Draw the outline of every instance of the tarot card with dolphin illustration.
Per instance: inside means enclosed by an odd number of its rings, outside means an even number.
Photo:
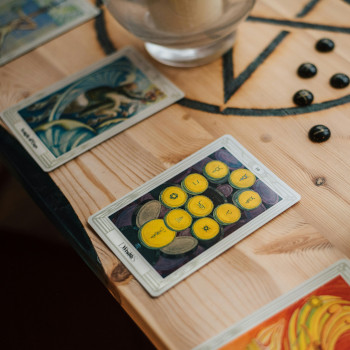
[[[157,112],[182,98],[184,94],[173,84],[152,66],[133,48],[127,47],[82,71],[15,105],[2,113],[2,118],[29,153],[45,171],[49,171],[59,166],[114,135]]]
[[[278,178],[252,155],[229,134],[220,138],[138,188],[119,200],[111,204],[89,218],[89,223],[116,255],[152,296],[158,296],[174,285],[281,213],[299,200],[300,196]]]
[[[344,258],[288,293],[282,296],[259,310],[193,350],[303,350],[348,350],[350,346],[350,260]]]
[[[0,66],[19,56],[27,52],[82,23],[92,18],[98,14],[99,10],[87,1],[83,0],[1,0],[0,7]]]

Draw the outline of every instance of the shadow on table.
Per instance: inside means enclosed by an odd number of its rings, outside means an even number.
[[[8,350],[13,349],[39,350],[74,349],[133,349],[154,350],[153,346],[109,293],[103,285],[72,248],[66,242],[36,206],[14,178],[0,165],[0,204],[1,280],[1,300],[3,304],[1,311],[2,325],[0,341],[0,348]]]

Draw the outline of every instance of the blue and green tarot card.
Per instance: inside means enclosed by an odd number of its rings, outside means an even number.
[[[183,92],[174,85],[150,64],[134,48],[128,47],[102,60],[82,71],[61,81],[12,107],[2,113],[2,118],[29,153],[46,172],[55,168],[140,121],[163,109],[184,96]]]
[[[85,0],[0,0],[0,66],[19,56],[33,49],[47,41],[92,18],[98,14],[98,9]]]

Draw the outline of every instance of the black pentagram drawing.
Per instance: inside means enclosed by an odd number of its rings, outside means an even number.
[[[176,103],[185,107],[214,114],[257,117],[270,116],[282,117],[285,116],[311,113],[350,103],[350,94],[343,97],[323,102],[301,107],[273,108],[245,108],[227,107],[221,111],[220,105],[216,105],[196,100],[190,99],[186,97]],[[234,75],[233,48],[222,56],[224,81],[223,86],[225,103],[235,94],[258,68],[286,38],[291,33],[283,29],[267,46],[247,67],[247,68],[236,77]],[[284,20],[271,18],[252,16],[247,17],[247,21],[265,23],[263,24],[275,26],[281,25],[292,28],[309,29],[349,34],[350,36],[350,27],[333,26],[329,25],[311,23],[297,20],[303,18],[313,10],[321,0],[310,0],[297,14],[294,20]],[[110,39],[106,30],[103,10],[96,20],[95,26],[99,42],[107,55],[117,50]],[[96,0],[96,5],[101,7],[101,0]],[[350,5],[350,0],[338,0],[344,2]]]

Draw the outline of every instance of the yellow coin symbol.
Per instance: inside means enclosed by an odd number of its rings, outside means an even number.
[[[250,171],[246,169],[237,169],[230,174],[229,181],[232,187],[240,189],[248,188],[252,186],[255,183],[256,179],[255,175]]]
[[[182,209],[174,209],[170,211],[169,211],[164,218],[165,223],[168,228],[175,231],[180,231],[184,230],[189,227],[192,223],[192,218],[190,214],[186,211]]]
[[[236,222],[240,219],[241,215],[241,213],[239,209],[234,205],[229,203],[225,203],[217,207],[214,212],[214,218],[219,221],[220,224],[226,225],[231,224]]]
[[[202,175],[197,173],[194,173],[189,175],[183,180],[182,186],[185,190],[191,194],[199,194],[204,192],[208,187],[208,182],[206,178]]]
[[[214,207],[214,205],[212,201],[207,197],[202,195],[198,195],[193,197],[187,202],[186,207],[189,212],[195,217],[203,217],[209,215],[212,211]]]
[[[234,194],[234,198],[238,199],[235,201],[237,205],[243,209],[250,210],[257,208],[261,203],[262,201],[260,196],[257,192],[249,190],[245,190],[247,191],[237,191],[239,192]]]
[[[185,204],[187,199],[187,195],[185,191],[179,187],[175,186],[169,186],[162,191],[160,195],[160,199],[161,201],[166,207],[171,208],[176,208],[181,206]]]
[[[214,220],[210,218],[206,217],[207,218],[202,218],[197,220],[193,225],[192,228],[192,232],[194,236],[200,240],[208,240],[212,239],[218,235],[220,231],[220,227],[218,223]]]
[[[225,179],[229,172],[229,170],[228,166],[224,163],[220,161],[216,160],[212,161],[211,161],[205,165],[204,170],[204,175],[206,175],[210,180],[217,181],[224,179]]]
[[[139,231],[139,238],[141,242],[148,248],[155,249],[161,248],[167,245],[173,241],[176,235],[175,231],[169,229],[165,224],[164,219],[155,219],[149,221],[142,226]]]

